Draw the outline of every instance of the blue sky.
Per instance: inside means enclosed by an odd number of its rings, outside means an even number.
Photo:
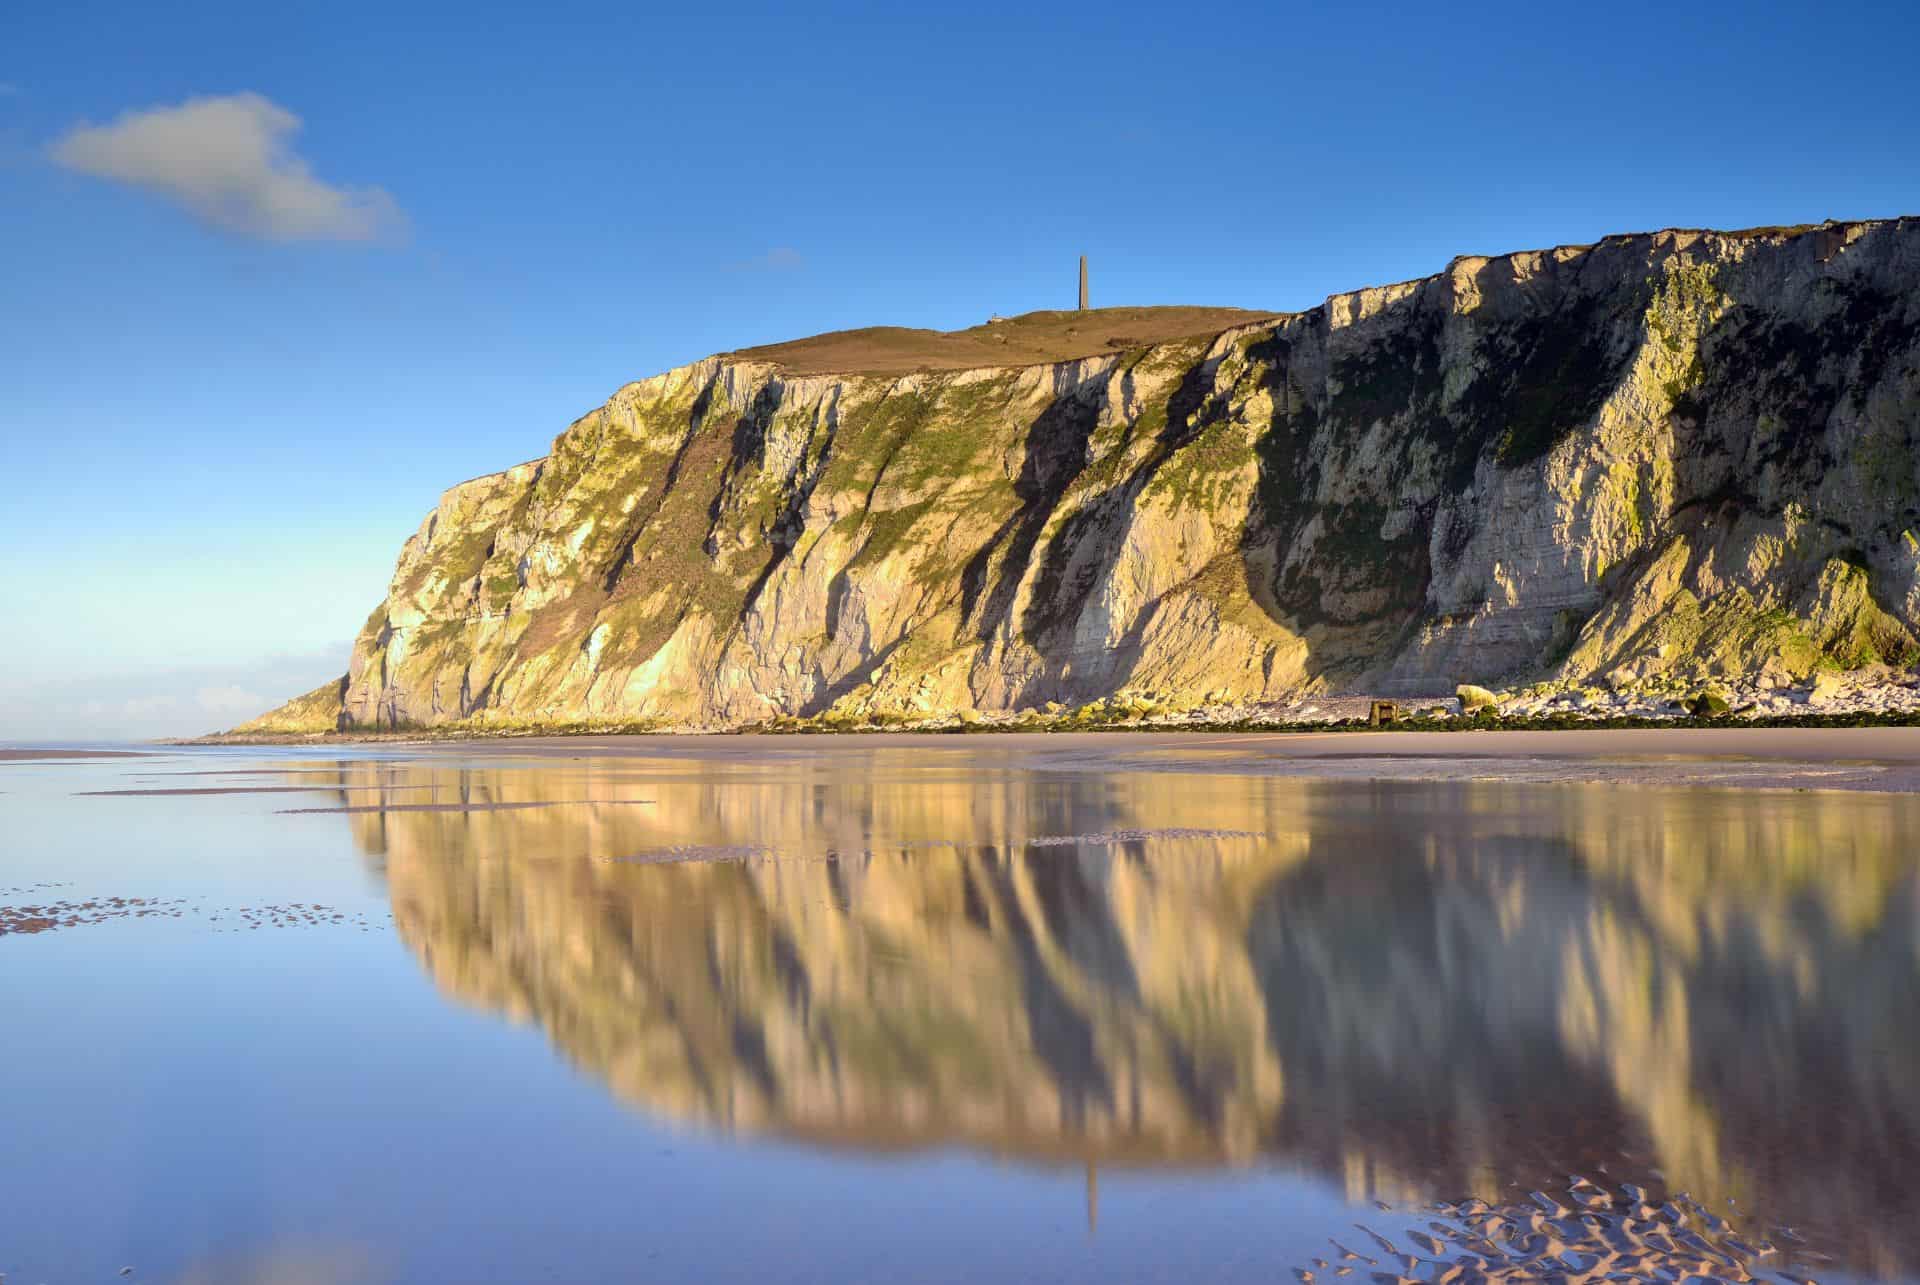
[[[380,597],[399,545],[449,483],[542,454],[553,435],[624,382],[720,350],[860,324],[969,326],[992,314],[1071,305],[1075,255],[1091,255],[1094,302],[1309,307],[1333,291],[1431,273],[1457,253],[1496,252],[1671,225],[1731,227],[1920,212],[1920,96],[1912,92],[1920,7],[1768,5],[1450,6],[788,6],[229,4],[14,6],[0,21],[0,442],[8,480],[0,543],[11,555],[9,675],[0,681],[0,737],[107,737],[208,730],[339,673],[351,635]],[[271,165],[240,173],[254,144]]]

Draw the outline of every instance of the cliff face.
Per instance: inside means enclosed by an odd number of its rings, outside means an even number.
[[[991,712],[1140,691],[1179,705],[1340,688],[1419,692],[1524,676],[1615,682],[1706,674],[1803,676],[1819,665],[1913,659],[1920,604],[1920,219],[1727,234],[1672,231],[1505,257],[1460,259],[1436,277],[1334,297],[1313,311],[1055,364],[895,374],[807,374],[749,355],[709,359],[626,387],[560,435],[547,458],[453,487],[402,550],[390,591],[358,637],[337,715],[343,725],[613,719],[724,726],[786,714]]]

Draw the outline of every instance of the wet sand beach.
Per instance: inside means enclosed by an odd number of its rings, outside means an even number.
[[[28,1037],[0,1071],[15,1146],[35,1163],[0,1174],[0,1270],[10,1279],[208,1279],[199,1262],[324,1261],[326,1280],[1053,1280],[1071,1283],[1413,1280],[1920,1280],[1920,889],[1920,730],[1732,728],[1578,732],[649,736],[165,748],[138,756],[0,762],[0,1027]]]
[[[131,758],[148,756],[149,751],[134,749],[116,750],[16,747],[0,747],[0,762],[23,762]]]
[[[644,759],[719,762],[779,762],[825,755],[923,754],[933,763],[944,753],[999,758],[1038,770],[1110,768],[1133,770],[1228,771],[1322,779],[1620,784],[1686,787],[1847,790],[1900,793],[1920,792],[1920,728],[1723,728],[1361,733],[1274,733],[1096,732],[971,735],[928,733],[777,735],[568,736],[383,743],[383,748],[432,762],[456,759]]]

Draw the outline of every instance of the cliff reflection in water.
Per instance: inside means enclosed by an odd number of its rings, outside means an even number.
[[[1207,1165],[1270,1158],[1327,1172],[1356,1196],[1490,1195],[1606,1168],[1625,1177],[1663,1169],[1672,1187],[1826,1231],[1875,1266],[1915,1261],[1914,1159],[1920,1152],[1920,893],[1912,850],[1920,809],[1907,798],[1488,786],[1372,786],[1143,771],[1023,772],[947,752],[865,756],[853,772],[816,762],[611,760],[475,769],[399,763],[346,764],[341,784],[411,786],[392,798],[560,803],[515,811],[373,812],[349,817],[362,848],[384,859],[398,930],[447,993],[542,1025],[558,1048],[640,1108],[724,1128],[877,1148],[957,1142],[1038,1159]]]

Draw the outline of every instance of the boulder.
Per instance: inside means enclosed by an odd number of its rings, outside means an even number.
[[[1494,693],[1485,688],[1469,684],[1462,684],[1456,687],[1456,696],[1459,700],[1463,711],[1470,712],[1486,707],[1497,706],[1498,700]]]
[[[1727,697],[1721,692],[1709,690],[1697,694],[1688,703],[1688,712],[1695,717],[1723,717],[1731,711],[1731,704]]]

